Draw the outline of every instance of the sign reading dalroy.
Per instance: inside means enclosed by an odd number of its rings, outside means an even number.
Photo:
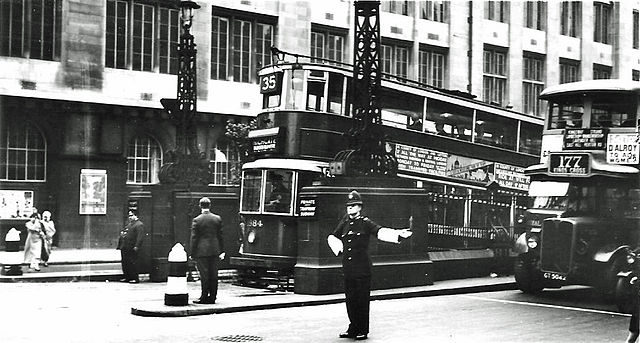
[[[607,147],[607,163],[618,164],[638,164],[640,156],[638,140],[637,134],[611,134],[608,136]]]

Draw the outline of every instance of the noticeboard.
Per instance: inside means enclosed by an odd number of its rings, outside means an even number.
[[[616,164],[638,164],[640,159],[640,152],[638,140],[638,134],[634,133],[630,134],[609,134],[607,141],[607,152],[606,150],[607,163]]]

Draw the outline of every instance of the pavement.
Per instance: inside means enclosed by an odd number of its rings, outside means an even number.
[[[344,294],[314,295],[299,294],[276,288],[254,288],[234,284],[235,270],[221,270],[218,297],[216,304],[192,304],[200,290],[196,275],[195,281],[186,281],[189,295],[189,303],[183,306],[164,306],[165,282],[149,282],[148,274],[141,274],[141,284],[131,284],[130,287],[138,287],[147,289],[158,296],[138,302],[131,309],[132,315],[151,317],[179,317],[249,311],[269,309],[332,304],[344,302]],[[0,282],[58,282],[97,281],[108,282],[118,280],[122,277],[119,251],[112,249],[54,249],[49,260],[49,267],[42,267],[40,272],[31,271],[26,266],[22,266],[23,274],[18,276],[0,275]],[[376,290],[371,291],[371,300],[382,300],[471,293],[510,290],[517,289],[513,276],[502,276],[488,275],[483,277],[435,281],[433,285]],[[0,252],[0,261],[5,261],[7,252]]]

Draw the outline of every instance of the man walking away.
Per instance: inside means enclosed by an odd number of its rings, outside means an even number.
[[[195,260],[200,275],[201,287],[201,297],[193,302],[197,304],[212,304],[216,301],[218,285],[218,260],[223,260],[225,256],[222,230],[223,224],[220,216],[210,212],[211,200],[206,197],[202,197],[199,202],[202,213],[192,220],[190,245],[191,257]]]

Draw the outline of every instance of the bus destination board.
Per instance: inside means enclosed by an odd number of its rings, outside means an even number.
[[[565,150],[605,150],[605,142],[606,134],[605,129],[599,128],[601,129],[568,129],[565,131],[563,144]]]
[[[588,154],[571,154],[551,153],[549,159],[549,173],[572,176],[585,176],[589,174],[590,170],[590,162]]]

